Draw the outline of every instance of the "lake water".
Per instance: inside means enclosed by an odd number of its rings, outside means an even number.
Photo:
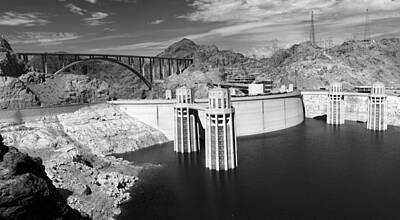
[[[160,166],[147,168],[142,171],[139,184],[133,189],[133,199],[123,206],[124,211],[119,219],[271,219],[400,219],[400,128],[392,127],[386,132],[372,132],[365,129],[366,125],[348,122],[344,126],[336,127],[326,125],[325,122],[309,119],[297,127],[281,131],[238,139],[238,160],[239,166],[235,171],[221,172],[210,171],[205,168],[204,151],[193,155],[179,155],[173,152],[173,143],[166,144],[122,155],[122,157],[138,164],[147,163],[160,164]]]

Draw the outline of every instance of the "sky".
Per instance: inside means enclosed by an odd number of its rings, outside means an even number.
[[[141,55],[156,55],[169,45],[183,38],[188,38],[199,44],[207,44],[247,54],[255,54],[261,56],[270,52],[272,44],[285,49],[293,44],[308,40],[310,35],[310,23],[311,11],[314,11],[316,38],[322,44],[328,42],[337,44],[350,39],[363,39],[366,20],[366,9],[368,9],[368,37],[377,38],[400,37],[400,0],[1,0],[0,15],[0,34],[10,41],[14,50],[20,52],[51,52],[62,51],[69,52],[102,53]]]

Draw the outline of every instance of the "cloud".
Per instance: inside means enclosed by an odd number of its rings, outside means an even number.
[[[95,4],[97,3],[97,0],[85,0],[85,1],[90,3]]]
[[[4,13],[0,13],[0,26],[24,26],[28,27],[37,26],[42,26],[47,24],[51,22],[45,18],[48,18],[44,14],[36,12],[27,13],[7,12],[2,12]]]
[[[112,1],[116,2],[131,3],[135,3],[138,1],[136,0],[109,0]],[[94,4],[98,3],[98,0],[83,0],[92,4]],[[59,0],[60,2],[64,2],[68,0]]]
[[[104,28],[103,31],[109,32],[113,32],[116,30],[113,28]]]
[[[331,16],[335,14],[346,14],[363,13],[367,7],[371,11],[392,11],[400,9],[400,1],[390,0],[221,0],[217,1],[207,0],[195,0],[188,5],[195,11],[185,15],[179,16],[179,18],[184,18],[191,21],[212,22],[223,22],[230,23],[251,22],[260,21],[268,19],[278,21],[280,17],[286,18],[291,18],[292,21],[299,19],[299,14],[308,14],[312,10],[318,12],[327,16]]]
[[[80,37],[77,33],[59,32],[17,32],[15,36],[11,36],[10,39],[10,43],[13,44],[31,44],[50,45],[54,45],[59,44],[65,41],[72,40],[80,38]]]
[[[154,55],[154,53],[157,53],[163,50],[169,46],[169,45],[178,40],[179,39],[171,39],[173,40],[160,41],[156,41],[140,43],[123,45],[118,46],[101,48],[91,49],[86,52],[103,52],[103,51],[129,54],[138,53],[139,50],[142,53],[146,53],[149,55]]]
[[[165,20],[166,19],[156,19],[158,20],[151,21],[150,24],[155,25],[163,23]]]
[[[94,14],[93,12],[89,18],[85,18],[84,21],[90,26],[97,26],[106,24],[111,23],[103,20],[109,16],[110,15],[104,12],[94,12]]]
[[[136,0],[113,0],[111,1],[117,2],[130,3],[135,3],[138,1]]]
[[[387,36],[387,32],[392,31],[393,26],[384,20],[391,19],[398,22],[400,21],[400,1],[396,0],[221,0],[217,1],[209,0],[193,0],[188,2],[193,11],[177,17],[190,21],[208,23],[212,28],[203,32],[193,34],[185,37],[206,43],[211,42],[226,46],[229,48],[233,46],[237,49],[246,50],[241,42],[246,42],[247,47],[258,47],[267,45],[269,40],[277,38],[282,46],[288,46],[308,39],[310,28],[310,12],[314,10],[317,35],[318,40],[324,40],[332,38],[337,42],[341,42],[347,38],[346,34],[362,35],[365,21],[365,11],[368,7],[370,18],[372,37]]]
[[[92,26],[98,26],[106,24],[111,23],[110,21],[104,21],[105,18],[109,17],[109,14],[104,12],[90,12],[87,10],[70,3],[64,6],[69,9],[70,12],[83,16],[87,15],[91,16],[83,19],[83,20],[87,25]],[[106,29],[106,31],[112,31],[112,29]],[[92,1],[94,3],[96,3],[97,2],[93,0],[89,0]]]
[[[75,5],[70,3],[70,4],[65,5],[65,7],[69,9],[70,12],[80,15],[85,15],[87,12],[87,10],[81,8]]]

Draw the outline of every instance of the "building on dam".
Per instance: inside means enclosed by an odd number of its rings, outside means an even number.
[[[370,95],[368,101],[368,114],[367,127],[369,130],[373,130],[380,131],[387,130],[387,97],[385,93],[385,85],[382,83],[377,82],[373,84]]]
[[[200,148],[200,132],[201,126],[200,121],[198,115],[198,111],[193,108],[193,101],[194,95],[193,91],[189,88],[185,87],[181,87],[176,90],[176,96],[177,102],[174,107],[175,136],[174,147],[174,151],[180,153],[189,153],[198,151]]]
[[[212,170],[227,170],[236,168],[238,164],[237,161],[237,144],[235,128],[235,114],[234,109],[231,105],[230,94],[228,89],[218,87],[209,90],[208,108],[206,110],[206,136],[206,167]]]
[[[172,91],[168,89],[165,91],[165,99],[167,100],[171,100],[172,98]]]
[[[344,124],[345,118],[345,106],[344,97],[342,89],[342,84],[340,83],[331,83],[328,95],[327,110],[327,122],[328,124],[337,125]]]

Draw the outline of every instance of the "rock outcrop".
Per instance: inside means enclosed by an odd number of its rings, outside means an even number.
[[[167,48],[162,52],[157,55],[159,57],[181,58],[193,58],[199,46],[192,41],[186,38],[174,43]]]
[[[5,39],[0,37],[0,76],[5,76],[18,77],[25,73],[27,69],[25,64],[24,64],[22,60],[18,59],[17,55],[14,53],[10,45]]]
[[[11,108],[14,109],[37,106],[41,104],[38,99],[29,88],[27,88],[26,84],[17,78],[22,75],[26,72],[26,66],[16,55],[13,51],[9,43],[4,39],[0,37],[0,109],[7,109]]]
[[[66,202],[61,196],[46,174],[45,169],[40,158],[32,158],[13,147],[8,147],[3,144],[3,139],[0,135],[0,219],[35,219],[39,220],[44,219],[84,219],[79,213],[68,206]]]
[[[20,78],[37,97],[40,101],[42,107],[47,107],[59,105],[90,103],[104,102],[110,99],[110,86],[106,83],[98,79],[83,75],[66,74],[54,75],[32,72],[31,72],[21,77]]]
[[[167,141],[166,136],[161,132],[143,123],[136,119],[131,117],[114,107],[105,104],[91,107],[87,107],[73,113],[59,115],[58,118],[66,134],[73,139],[83,145],[91,149],[92,152],[101,155],[106,155],[118,153],[123,153],[137,150],[149,146],[165,142]]]
[[[18,109],[31,107],[40,106],[40,101],[38,97],[26,86],[26,84],[17,78],[4,76],[0,76],[0,109]]]

